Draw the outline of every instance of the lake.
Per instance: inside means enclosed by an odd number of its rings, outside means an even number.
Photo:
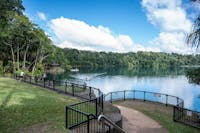
[[[185,107],[193,110],[200,111],[200,85],[195,84],[190,82],[186,76],[186,74],[187,68],[179,67],[181,68],[166,69],[162,70],[142,69],[134,69],[130,70],[124,69],[102,69],[94,70],[84,69],[82,70],[78,73],[70,73],[72,74],[66,73],[54,75],[50,75],[55,79],[71,79],[76,80],[87,83],[87,85],[98,88],[100,88],[102,92],[106,94],[106,93],[114,91],[125,90],[131,90],[135,89],[136,90],[149,91],[154,92],[163,93],[180,97],[180,98],[184,99],[184,105]]]

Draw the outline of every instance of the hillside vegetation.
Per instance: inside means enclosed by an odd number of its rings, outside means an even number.
[[[65,70],[69,70],[73,67],[105,68],[114,67],[116,68],[121,67],[129,68],[130,69],[139,67],[142,68],[147,68],[162,69],[175,67],[183,65],[200,65],[200,55],[180,55],[175,53],[149,52],[135,52],[123,53],[105,52],[85,51],[74,49],[69,49],[67,48],[63,49],[56,46],[54,44],[50,37],[36,24],[33,23],[24,13],[25,8],[24,7],[21,0],[1,0],[0,7],[0,32],[0,74],[5,73],[15,73],[19,74],[21,71],[25,71],[25,75],[41,76],[44,71],[54,65],[59,66]]]

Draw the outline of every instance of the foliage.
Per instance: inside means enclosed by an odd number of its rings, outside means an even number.
[[[22,71],[23,70],[19,69],[16,71],[16,75],[18,75],[19,76]]]
[[[200,44],[200,13],[199,15],[196,19],[194,23],[193,29],[191,33],[188,35],[187,39],[187,43],[191,45],[192,47],[196,47],[198,50],[198,48]],[[195,3],[195,4],[200,4],[200,0],[190,0]],[[198,6],[200,5],[196,5]]]
[[[110,53],[102,52],[84,51],[73,49],[69,49],[65,48],[64,50],[65,56],[70,62],[70,64],[74,67],[84,67],[97,68],[101,68],[116,67],[114,68],[124,67],[129,69],[138,68],[145,68],[160,69],[164,69],[171,68],[183,65],[196,65],[200,64],[200,55],[182,55],[173,53],[151,52],[139,52],[135,53],[131,52],[127,53],[116,53],[108,52]]]
[[[199,76],[200,72],[200,68],[195,68],[197,69],[190,69],[186,71],[186,75],[189,80],[191,83],[200,84],[200,74]]]
[[[38,63],[34,72],[34,75],[37,77],[41,77],[42,75],[43,72],[44,74],[44,68],[42,64]]]
[[[191,44],[191,46],[198,48],[200,44],[200,15],[196,20],[194,24],[192,32],[188,35],[187,42],[189,44]]]
[[[2,0],[0,3],[0,13],[1,11],[0,18],[1,16],[0,23],[0,51],[1,55],[0,56],[0,60],[2,63],[4,68],[6,69],[5,72],[11,72],[15,73],[17,71],[18,74],[22,69],[28,75],[40,75],[42,71],[40,63],[44,65],[42,66],[47,66],[54,63],[59,63],[62,67],[66,68],[70,68],[70,65],[64,55],[63,51],[59,48],[52,45],[52,42],[42,29],[30,21],[28,17],[23,14],[24,8],[21,0]]]
[[[0,59],[2,63],[2,67],[4,72],[14,72],[21,70],[25,71],[25,75],[39,75],[46,70],[42,70],[47,69],[53,64],[57,64],[64,69],[69,70],[73,67],[79,67],[102,68],[113,68],[124,67],[130,70],[136,68],[166,69],[183,65],[200,65],[199,55],[181,55],[173,53],[169,54],[170,53],[143,52],[139,52],[135,53],[131,52],[127,53],[100,52],[88,51],[83,51],[75,49],[62,49],[55,46],[50,39],[43,30],[33,23],[23,14],[24,8],[21,0],[2,0],[0,4],[0,16],[3,19],[0,19]],[[200,28],[199,23],[199,19],[197,19],[196,29]],[[42,69],[41,64],[44,68]]]

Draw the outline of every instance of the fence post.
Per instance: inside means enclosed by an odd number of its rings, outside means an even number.
[[[177,98],[177,102],[176,106],[180,106],[178,104],[178,97],[175,98]]]
[[[126,90],[124,90],[124,102],[125,100],[125,96]]]
[[[87,133],[89,133],[90,125],[88,124],[90,124],[89,120],[90,122],[90,117],[89,116],[91,115],[87,115]]]
[[[64,83],[65,87],[65,94],[67,91],[67,82]]]
[[[48,85],[50,88],[50,80],[48,80]]]
[[[68,107],[66,105],[66,128],[68,128],[68,119],[67,121],[68,117]]]
[[[53,89],[55,89],[55,80],[53,80]]]
[[[96,117],[98,112],[97,109],[97,97],[95,100],[96,112]]]
[[[89,87],[89,96],[91,100],[91,87]]]
[[[112,104],[112,91],[111,93],[110,101]]]
[[[43,78],[44,87],[45,89],[45,78]]]
[[[166,106],[168,106],[168,95],[166,95]]]
[[[146,101],[145,98],[146,95],[146,91],[144,91],[144,103]]]
[[[72,85],[72,94],[74,97],[74,84],[72,83],[71,87]]]
[[[102,100],[101,98],[102,102],[102,112],[104,109],[104,102],[103,98],[104,98],[102,93]]]
[[[100,96],[101,98],[100,94],[100,90],[98,88],[98,93],[99,101],[98,101],[100,104]]]
[[[176,121],[175,118],[175,109],[176,107],[174,105],[173,110],[173,121],[175,122]]]

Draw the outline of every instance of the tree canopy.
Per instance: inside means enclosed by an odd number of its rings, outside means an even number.
[[[55,55],[61,50],[51,44],[53,44],[49,37],[45,33],[44,31],[35,24],[30,21],[28,17],[23,14],[24,8],[21,0],[2,0],[0,3],[0,31],[1,29],[0,36],[0,50],[1,54],[0,61],[2,66],[1,68],[5,72],[11,72],[15,73],[18,72],[23,71],[27,74],[35,75],[39,68],[42,71],[41,66],[49,65],[51,63],[58,62],[59,64],[68,63],[67,59],[63,58],[62,53],[59,59],[56,59]],[[41,73],[43,72],[38,72]]]
[[[95,68],[124,67],[130,69],[139,67],[140,68],[152,68],[154,69],[175,67],[183,65],[200,65],[200,55],[181,55],[173,53],[167,53],[145,52],[141,52],[133,53],[135,52],[124,53],[104,52],[84,51],[75,49],[71,49],[65,48],[66,49],[59,48],[53,44],[52,40],[45,33],[40,27],[30,21],[23,13],[25,9],[22,4],[22,0],[1,0],[0,5],[0,54],[0,72],[7,72],[18,73],[24,70],[25,74],[34,75],[39,75],[52,64],[59,64],[63,68],[68,70],[72,67],[86,67]],[[192,32],[188,41],[198,46],[200,37],[199,35],[200,19],[197,19],[193,34]]]
[[[189,44],[193,47],[196,47],[198,50],[198,48],[200,44],[200,13],[199,15],[195,21],[194,23],[192,32],[188,35],[187,42]],[[198,3],[196,4],[200,4],[200,0],[192,0],[192,1]]]

